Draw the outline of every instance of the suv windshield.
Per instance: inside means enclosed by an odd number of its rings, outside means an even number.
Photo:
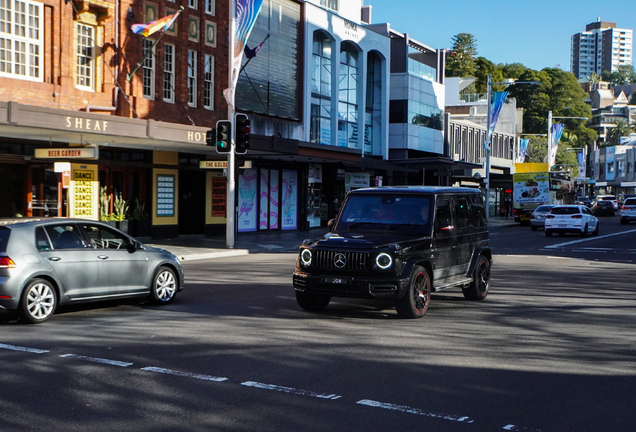
[[[348,198],[342,211],[337,229],[354,229],[358,227],[365,227],[379,225],[381,229],[396,228],[400,226],[406,226],[429,227],[431,201],[430,197],[414,196],[376,195],[353,195]]]
[[[580,213],[579,208],[575,207],[556,207],[551,209],[551,214],[558,214],[563,215],[576,214]]]

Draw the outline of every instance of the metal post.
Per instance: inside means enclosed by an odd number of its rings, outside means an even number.
[[[491,141],[489,138],[490,129],[491,125],[491,111],[492,107],[491,94],[491,76],[492,75],[488,74],[487,81],[487,130],[486,139],[488,146],[486,149],[486,164],[485,183],[485,187],[486,217],[487,222],[490,218],[490,169],[491,145]]]
[[[548,172],[551,171],[551,165],[550,160],[552,145],[552,112],[551,109],[548,113],[548,121],[547,142],[547,151],[546,162],[548,162]]]
[[[227,215],[226,230],[226,246],[229,250],[234,248],[236,218],[235,205],[235,122],[235,109],[233,105],[228,104],[228,120],[232,123],[230,138],[230,151],[228,155],[226,213]],[[233,64],[235,44],[235,32],[236,20],[235,18],[236,0],[230,0],[229,5],[229,38],[228,61],[228,88],[232,87]]]

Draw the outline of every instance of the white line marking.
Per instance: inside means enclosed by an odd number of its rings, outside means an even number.
[[[553,245],[545,246],[546,249],[553,249],[573,244],[583,242],[601,239],[624,234],[636,232],[636,228],[635,230],[622,231],[617,233],[608,234],[600,236],[595,236],[583,239],[576,240],[572,241]]]
[[[182,377],[187,377],[192,378],[209,381],[220,382],[227,381],[229,378],[221,377],[216,377],[208,375],[197,374],[177,371],[162,368],[154,367],[145,367],[140,370],[160,373]]]
[[[416,408],[374,401],[365,399],[357,402],[359,404],[374,407],[387,409],[430,417],[460,422],[472,423],[475,421],[468,417],[455,415],[436,413]]]
[[[251,381],[241,383],[241,385],[245,386],[258,388],[282,392],[295,394],[299,395],[315,397],[317,398],[335,400],[341,398],[341,396],[333,394],[322,394],[311,391],[292,388],[274,385],[255,382]]]
[[[517,426],[516,425],[508,424],[501,429],[505,430],[519,432],[540,432],[540,429],[535,429]]]
[[[79,360],[83,360],[98,363],[105,364],[122,367],[127,367],[133,365],[133,363],[124,362],[113,360],[89,357],[72,354],[66,354],[64,355],[60,355],[60,357],[69,358],[75,358]]]
[[[5,349],[17,351],[27,352],[40,354],[43,353],[47,353],[50,351],[48,350],[44,350],[32,348],[23,347],[5,344],[0,344],[0,348]]]

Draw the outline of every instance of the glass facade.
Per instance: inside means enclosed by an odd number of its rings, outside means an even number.
[[[332,133],[331,132],[331,76],[332,42],[324,33],[317,31],[313,35],[312,54],[311,89],[312,94],[311,103],[310,136],[310,141],[312,142],[330,145]]]
[[[338,124],[337,146],[342,147],[359,148],[358,141],[358,106],[357,102],[358,90],[358,52],[349,44],[343,43],[341,47],[340,58],[339,83]]]

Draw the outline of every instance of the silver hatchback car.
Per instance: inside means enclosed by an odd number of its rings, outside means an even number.
[[[184,273],[178,258],[168,251],[144,245],[108,224],[94,221],[62,218],[26,219],[0,219],[0,309],[18,311],[27,323],[40,323],[49,319],[59,304],[64,304],[141,296],[147,297],[156,304],[167,304],[173,301],[177,292],[183,289]]]
[[[620,212],[620,224],[626,224],[631,221],[636,220],[636,198],[627,198],[621,207]]]

